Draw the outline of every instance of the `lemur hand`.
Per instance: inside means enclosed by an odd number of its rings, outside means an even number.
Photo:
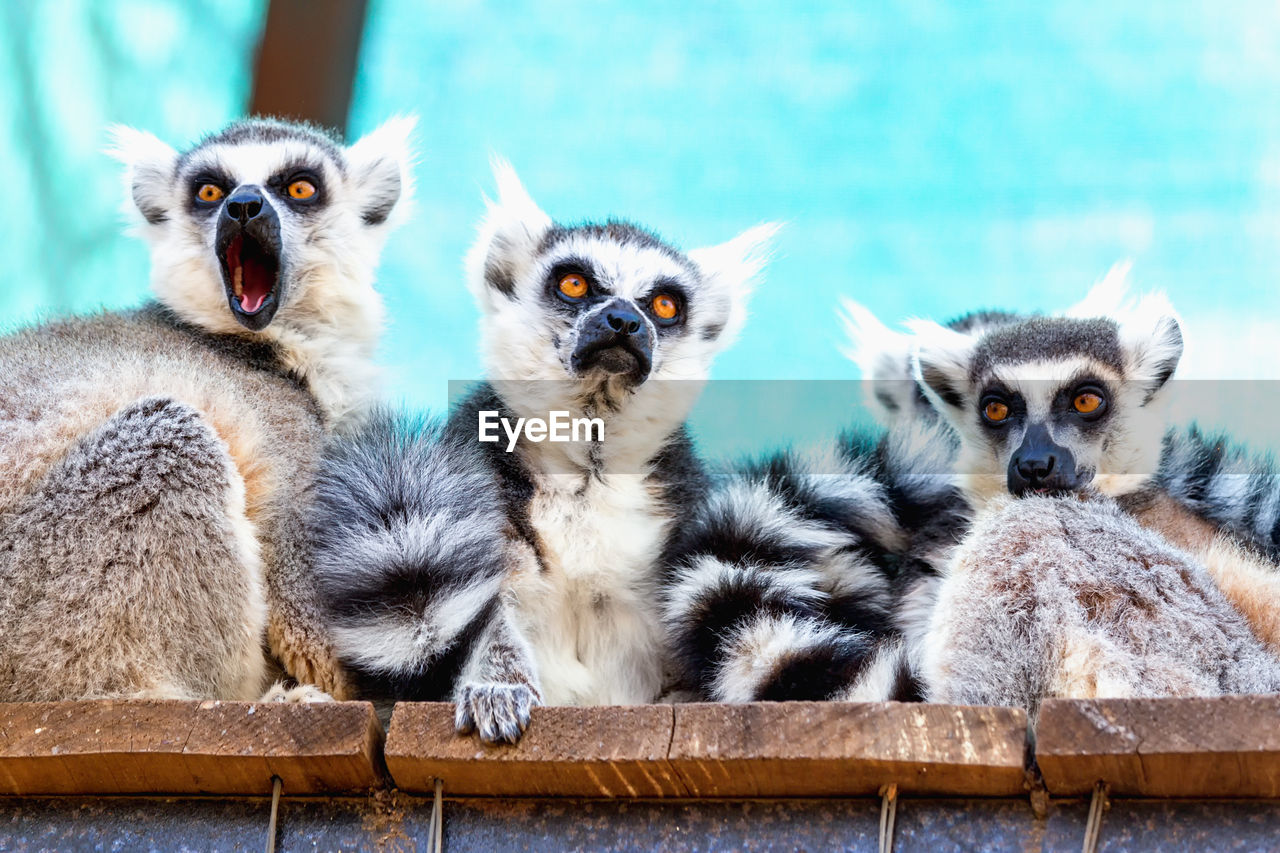
[[[487,743],[516,743],[529,724],[532,706],[541,705],[541,698],[533,689],[523,684],[467,684],[460,689],[457,698],[455,725],[460,734],[478,733],[481,740]]]

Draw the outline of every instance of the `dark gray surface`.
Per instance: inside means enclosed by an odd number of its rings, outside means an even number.
[[[672,802],[467,800],[445,802],[445,846],[447,851],[656,850],[668,851],[876,850],[880,802],[871,800],[725,801]],[[265,847],[269,800],[115,798],[0,800],[0,850],[259,851]],[[1037,820],[1025,800],[920,800],[902,799],[897,814],[896,850],[935,853],[958,851],[1080,850],[1088,802],[1077,800],[1054,802],[1046,819]],[[1280,802],[1116,800],[1103,820],[1100,851],[1266,851],[1280,849]],[[281,803],[278,851],[377,850],[425,850],[431,801],[384,793],[372,798],[287,800]]]

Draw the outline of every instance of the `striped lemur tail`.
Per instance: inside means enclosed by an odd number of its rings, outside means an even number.
[[[705,698],[720,701],[918,698],[919,690],[909,669],[895,603],[906,590],[928,579],[940,554],[953,544],[967,523],[967,508],[951,481],[948,462],[955,440],[943,425],[909,422],[878,438],[863,434],[844,435],[833,453],[819,459],[785,451],[722,473],[691,529],[685,547],[671,571],[665,608],[681,684]]]
[[[442,422],[379,412],[358,433],[332,442],[317,487],[317,503],[312,528],[315,572],[330,614],[334,643],[355,684],[358,695],[383,703],[399,700],[449,700],[480,636],[490,629],[500,607],[500,587],[506,572],[499,547],[506,519],[488,468],[476,458],[475,442],[445,428]]]
[[[1251,454],[1222,435],[1207,435],[1194,426],[1186,430],[1174,430],[1166,434],[1156,483],[1185,506],[1264,554],[1273,561],[1280,560],[1280,474],[1271,458]]]

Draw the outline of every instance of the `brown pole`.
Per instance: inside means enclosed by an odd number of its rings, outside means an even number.
[[[341,131],[346,129],[367,5],[366,0],[269,0],[265,27],[256,61],[250,112],[256,115],[271,115],[304,120]]]

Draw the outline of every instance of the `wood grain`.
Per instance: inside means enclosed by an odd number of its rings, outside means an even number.
[[[887,783],[896,783],[901,794],[1008,796],[1024,793],[1027,718],[1024,712],[1018,709],[894,703],[793,702],[740,705],[699,704],[679,706],[669,759],[691,795],[705,797],[846,796],[876,795]]]
[[[280,776],[287,795],[363,790],[379,784],[381,732],[371,703],[356,702],[306,704],[157,701],[89,701],[77,702],[0,704],[0,795],[210,794],[269,795],[272,776]]]
[[[1230,696],[1209,698],[1050,700],[1043,703],[1037,727],[1037,760],[1049,792],[1056,795],[1082,795],[1100,781],[1110,784],[1112,794],[1163,797],[1280,797],[1280,696]]]
[[[458,736],[453,727],[453,705],[440,703],[401,703],[394,711],[386,748],[387,766],[398,787],[405,791],[431,792],[436,777],[443,779],[446,791],[457,796],[688,797],[874,796],[885,783],[897,783],[903,793],[1008,796],[1025,792],[1026,716],[1021,710],[897,704],[777,703],[586,708],[535,708],[530,727],[519,745],[487,746],[473,736]]]
[[[530,725],[518,745],[486,745],[474,736],[459,736],[454,729],[454,705],[447,703],[401,703],[396,706],[389,730],[385,752],[388,769],[401,791],[432,792],[435,778],[443,778],[445,790],[453,796],[555,796],[601,798],[660,798],[685,794],[666,760],[673,724],[672,705],[615,707],[541,707],[533,709]]]

